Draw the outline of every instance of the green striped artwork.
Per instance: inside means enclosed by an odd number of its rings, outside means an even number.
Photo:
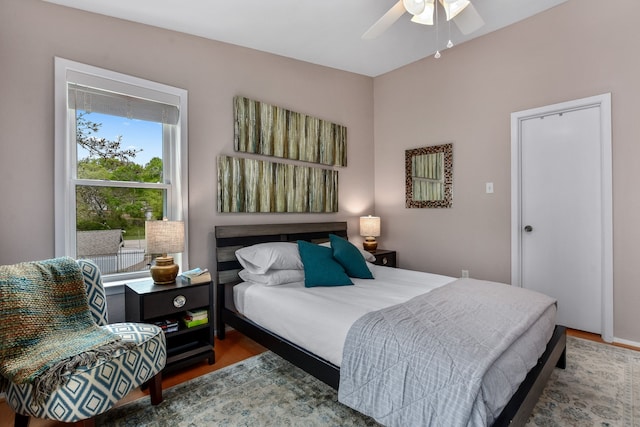
[[[279,213],[321,213],[338,212],[338,171],[313,167],[271,162],[262,160],[224,156],[219,156],[218,161],[218,212]]]
[[[234,147],[235,151],[283,158],[321,164],[331,166],[347,166],[347,127],[331,122],[236,95],[234,99]]]
[[[436,153],[416,155],[412,157],[413,201],[432,201],[444,199],[444,176],[443,172],[444,152]]]

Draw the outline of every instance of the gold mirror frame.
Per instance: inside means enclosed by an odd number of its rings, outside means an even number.
[[[452,198],[453,154],[452,143],[411,149],[405,151],[405,160],[406,208],[450,208],[452,204]]]

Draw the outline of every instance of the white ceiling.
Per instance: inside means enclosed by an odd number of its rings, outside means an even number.
[[[375,40],[362,40],[362,34],[398,1],[396,0],[158,0],[44,0],[49,2],[212,39],[338,69],[374,77],[431,55],[439,48],[446,56],[445,46],[450,35],[454,45],[488,33],[534,15],[568,0],[471,0],[475,8],[484,20],[485,26],[464,37],[455,25],[442,21],[439,26],[437,46],[435,28],[410,22],[410,15],[406,13],[390,28]],[[441,21],[444,14],[440,8]]]

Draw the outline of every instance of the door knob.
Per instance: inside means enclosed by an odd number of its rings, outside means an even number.
[[[528,225],[524,227],[524,231],[527,232],[531,232],[533,229],[534,228],[530,225]]]

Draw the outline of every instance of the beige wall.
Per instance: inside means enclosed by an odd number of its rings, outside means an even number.
[[[615,6],[595,0],[571,0],[566,3],[522,22],[443,52],[441,59],[428,58],[374,79],[375,175],[376,214],[382,217],[381,247],[397,249],[400,267],[460,276],[461,269],[469,269],[472,277],[510,282],[510,113],[522,110],[609,92],[612,96],[614,213],[614,336],[640,343],[639,305],[640,293],[636,272],[638,257],[640,194],[637,188],[640,181],[638,100],[640,96],[640,60],[636,18],[640,13],[640,3],[632,0],[618,0]],[[443,142],[454,142],[454,176],[453,209],[404,209],[404,150]],[[485,194],[485,182],[494,182],[495,194]]]
[[[211,250],[211,233],[215,225],[226,224],[348,220],[351,234],[358,240],[357,216],[373,212],[373,152],[370,148],[373,140],[373,82],[371,78],[318,66],[231,45],[75,10],[35,0],[0,0],[0,201],[0,264],[52,257],[54,253],[54,162],[53,94],[54,56],[60,57],[187,89],[189,93],[189,248],[191,266],[210,266]],[[339,169],[339,214],[217,214],[216,157],[222,154],[233,155],[233,126],[232,99],[234,95],[242,95],[345,125],[348,129],[348,167]]]
[[[53,56],[57,56],[184,88],[189,91],[190,258],[192,266],[209,265],[212,253],[210,232],[216,224],[348,220],[352,238],[357,234],[357,215],[372,212],[375,186],[375,212],[383,218],[380,246],[397,250],[400,266],[457,276],[464,267],[475,277],[508,282],[510,278],[510,112],[608,92],[612,92],[614,175],[614,334],[619,338],[640,342],[640,335],[635,308],[640,304],[640,289],[635,279],[640,229],[636,225],[640,204],[639,180],[640,126],[634,102],[640,93],[640,66],[635,18],[640,12],[640,3],[633,0],[618,0],[614,9],[597,0],[575,0],[500,31],[445,51],[439,61],[429,58],[374,79],[304,63],[264,53],[70,9],[35,0],[0,0],[0,200],[0,264],[53,257]],[[329,215],[221,215],[216,213],[216,155],[233,153],[232,98],[236,93],[347,125],[349,134],[349,167],[340,169],[340,213]],[[454,143],[454,207],[450,209],[404,209],[404,149],[450,141]],[[494,182],[495,194],[484,194],[484,182]],[[375,153],[370,149],[375,135]]]

